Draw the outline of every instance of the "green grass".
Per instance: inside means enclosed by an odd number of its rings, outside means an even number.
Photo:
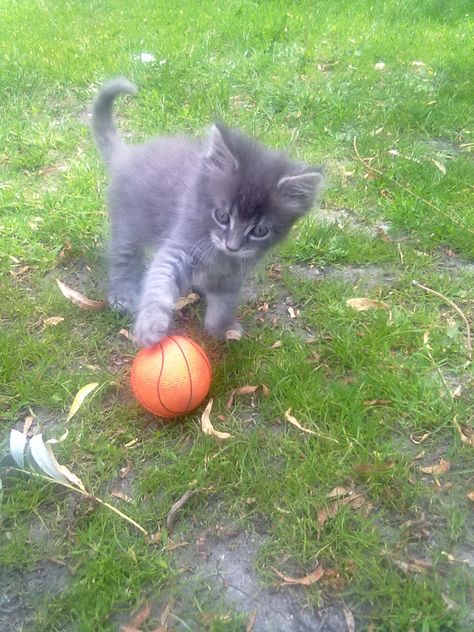
[[[352,608],[361,629],[439,631],[468,629],[471,574],[462,562],[447,562],[445,554],[474,545],[466,493],[473,489],[472,448],[461,445],[451,420],[470,425],[473,407],[464,322],[442,300],[411,285],[414,278],[454,300],[472,321],[472,267],[460,265],[474,256],[472,70],[470,42],[474,33],[471,2],[428,0],[375,2],[254,1],[157,3],[4,1],[0,9],[1,94],[0,148],[0,293],[2,337],[0,344],[0,418],[2,439],[32,411],[39,417],[34,425],[55,436],[63,429],[66,412],[78,388],[95,380],[103,385],[68,425],[69,437],[55,452],[98,496],[111,501],[153,533],[162,530],[162,541],[152,546],[113,513],[34,479],[4,475],[0,579],[33,605],[31,630],[115,630],[148,600],[159,605],[180,589],[179,563],[167,547],[166,518],[171,505],[191,486],[200,490],[179,515],[172,541],[194,541],[201,526],[235,521],[251,531],[263,517],[268,532],[255,564],[262,584],[276,585],[272,566],[294,575],[313,571],[316,561],[341,573],[341,595]],[[338,225],[323,223],[316,214],[302,223],[275,257],[285,270],[276,285],[263,266],[256,286],[260,298],[242,314],[249,336],[234,346],[206,344],[212,358],[214,413],[227,416],[222,426],[235,437],[223,446],[200,434],[198,412],[178,423],[159,425],[130,396],[127,377],[134,347],[118,333],[128,322],[110,312],[82,312],[59,295],[55,277],[99,299],[104,293],[106,235],[105,178],[86,125],[86,109],[101,82],[119,73],[139,84],[140,96],[117,103],[121,128],[139,142],[155,133],[199,133],[215,116],[307,161],[328,167],[328,187],[324,195],[325,213],[350,208]],[[317,519],[333,487],[355,488],[374,506],[369,516],[346,505],[321,527]],[[224,604],[230,621],[203,617],[219,609],[196,593],[193,619],[202,630],[244,630],[247,619]],[[21,580],[52,560],[67,569],[62,590],[29,594]],[[354,285],[332,274],[317,281],[297,271],[311,266],[331,272],[370,263],[388,274],[371,283],[368,272]],[[269,385],[269,397],[238,398],[230,412],[225,404],[232,389],[247,383]],[[346,298],[366,296],[387,302],[391,309],[358,313],[346,306]],[[442,457],[452,463],[439,488],[417,469]],[[320,605],[330,599],[331,589],[325,582],[303,590],[306,603]],[[337,443],[301,433],[284,421],[289,407],[303,425],[335,439]],[[128,463],[131,503],[110,497]],[[424,573],[405,573],[393,562],[419,558],[434,564]],[[390,463],[390,469],[360,474],[356,466]],[[461,398],[450,398],[438,371],[452,390],[462,382]],[[286,316],[286,297],[300,313],[294,321]],[[157,63],[145,64],[138,59],[142,51],[154,53]],[[414,434],[430,433],[421,446],[409,440]],[[51,315],[65,318],[55,327],[43,324]],[[271,305],[268,314],[257,309],[265,300]],[[366,402],[383,399],[390,403],[372,406]],[[430,350],[422,341],[428,330]]]

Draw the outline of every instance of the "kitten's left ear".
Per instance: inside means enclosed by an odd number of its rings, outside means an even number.
[[[287,208],[299,216],[309,211],[314,202],[317,195],[320,190],[324,180],[324,171],[320,168],[313,168],[299,174],[282,177],[278,183],[277,189]]]
[[[223,131],[215,124],[209,129],[207,148],[205,156],[205,162],[208,168],[214,172],[224,172],[235,171],[238,167],[238,163],[225,141]]]

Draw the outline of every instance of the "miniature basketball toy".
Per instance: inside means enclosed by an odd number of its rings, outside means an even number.
[[[200,405],[208,393],[211,385],[211,368],[209,360],[203,349],[196,343],[182,336],[174,335],[166,338],[152,347],[141,349],[136,356],[132,364],[131,373],[131,385],[134,395],[141,405],[152,413],[162,418],[169,419],[189,413]]]

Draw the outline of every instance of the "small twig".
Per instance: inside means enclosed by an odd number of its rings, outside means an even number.
[[[469,322],[467,318],[460,308],[451,300],[439,292],[421,284],[418,281],[414,280],[412,282],[413,285],[422,289],[436,296],[441,299],[447,303],[460,315],[464,322],[466,326],[467,334],[467,339],[466,344],[468,359],[471,360],[472,358],[472,347],[471,332]]]
[[[400,182],[368,164],[367,159],[362,158],[358,150],[356,137],[353,138],[353,146],[356,157],[363,165],[367,170],[386,178],[411,195],[416,199],[427,205],[443,216],[447,219],[453,222],[465,230],[474,235],[474,230],[464,223],[464,221],[455,214],[451,215],[444,211],[435,204],[417,194],[417,193]]]
[[[197,490],[195,488],[194,490],[188,489],[179,500],[174,503],[171,508],[168,514],[166,526],[167,526],[168,533],[171,533],[177,511],[182,508],[191,497],[195,494]]]
[[[87,491],[71,485],[59,481],[53,478],[31,471],[15,467],[9,467],[8,469],[16,471],[38,478],[61,485],[72,491],[76,492],[89,499],[95,501],[111,510],[140,531],[145,535],[149,533],[139,524],[114,506],[99,498],[93,494]]]

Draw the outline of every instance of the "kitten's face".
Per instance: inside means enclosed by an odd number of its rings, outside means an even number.
[[[229,256],[244,259],[257,259],[270,247],[283,239],[297,219],[310,210],[322,180],[321,170],[294,163],[281,154],[265,149],[243,136],[222,126],[215,126],[211,129],[205,162],[206,193],[204,197],[210,239],[215,248]]]

